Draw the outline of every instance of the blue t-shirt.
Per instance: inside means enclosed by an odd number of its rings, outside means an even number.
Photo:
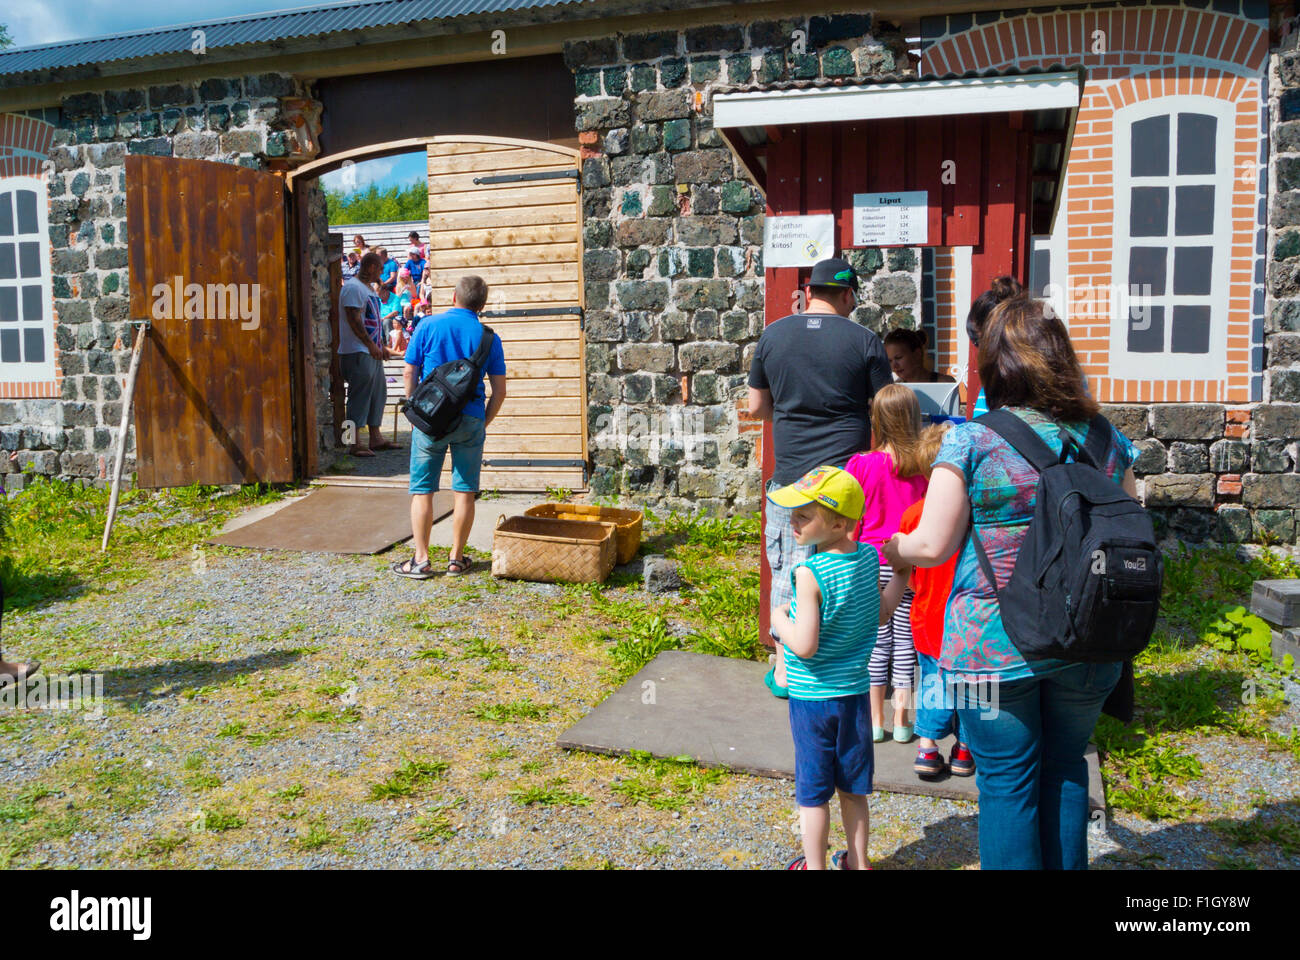
[[[407,260],[404,265],[410,273],[413,282],[418,284],[421,280],[423,272],[425,268],[426,261],[422,259],[416,259],[412,258]]]
[[[795,573],[800,566],[808,567],[816,578],[821,595],[819,642],[817,651],[810,658],[802,658],[786,647],[787,684],[790,698],[797,700],[822,700],[868,693],[870,687],[869,662],[876,640],[879,623],[879,560],[875,547],[860,542],[852,554],[820,552],[794,567],[790,574],[792,595],[789,612],[792,623],[797,614],[797,595]]]
[[[405,354],[405,363],[421,368],[421,379],[425,378],[437,367],[445,363],[471,357],[482,340],[483,326],[475,313],[464,308],[454,307],[441,314],[425,319],[417,327]],[[502,376],[506,374],[505,358],[500,338],[495,333],[483,372],[490,376]],[[464,408],[464,415],[485,419],[485,389],[480,379],[474,399]]]

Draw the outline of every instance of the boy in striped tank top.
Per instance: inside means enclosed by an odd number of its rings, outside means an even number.
[[[879,625],[889,621],[903,595],[910,568],[900,567],[882,593],[879,586],[879,557],[873,546],[857,542],[854,535],[864,508],[864,492],[854,476],[832,466],[818,467],[790,486],[773,491],[768,497],[774,504],[793,509],[792,526],[799,545],[816,545],[817,552],[791,570],[794,600],[773,610],[772,631],[786,652],[790,723],[795,751],[795,780],[804,852],[787,869],[826,869],[830,797],[838,792],[848,848],[834,857],[834,865],[844,869],[871,869],[867,857],[869,825],[868,794],[872,792],[873,752],[869,697],[870,686],[869,661]]]

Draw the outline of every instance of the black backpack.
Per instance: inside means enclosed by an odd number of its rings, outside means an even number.
[[[434,368],[415,389],[411,397],[402,406],[403,413],[414,426],[435,440],[440,440],[458,428],[465,408],[475,396],[495,335],[492,329],[484,325],[480,344],[471,357],[447,362]]]
[[[1111,439],[1112,425],[1100,414],[1093,419],[1084,448],[1061,426],[1063,445],[1059,458],[1030,426],[1010,411],[996,410],[975,419],[1002,437],[1039,473],[1034,514],[1008,583],[999,590],[992,566],[972,522],[971,531],[981,569],[994,587],[1006,633],[1026,659],[1057,658],[1079,662],[1112,662],[1130,659],[1148,645],[1158,613],[1163,576],[1163,559],[1155,541],[1153,525],[1145,509],[1100,469]],[[1066,461],[1072,451],[1075,462]]]

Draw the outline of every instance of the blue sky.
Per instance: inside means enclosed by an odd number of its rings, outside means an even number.
[[[115,0],[78,0],[73,16],[66,0],[18,0],[0,9],[0,23],[5,23],[16,45],[25,46],[121,33],[135,30],[240,16],[273,10],[326,5],[284,0],[183,0],[133,0],[128,4]]]
[[[372,182],[377,184],[381,190],[393,185],[405,185],[414,180],[424,180],[427,175],[427,160],[424,151],[360,162],[325,175],[321,178],[325,187],[331,190],[344,190],[348,193],[367,189]]]

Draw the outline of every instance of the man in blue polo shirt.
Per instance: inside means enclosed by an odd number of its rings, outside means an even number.
[[[411,514],[414,554],[410,559],[391,566],[395,574],[423,580],[433,575],[428,553],[432,521],[432,501],[449,448],[452,461],[452,490],[454,495],[453,542],[446,572],[452,576],[466,572],[471,564],[463,553],[473,523],[486,427],[495,418],[506,396],[506,366],[500,337],[494,334],[484,370],[492,385],[492,396],[487,404],[481,379],[474,397],[464,409],[461,426],[437,442],[419,429],[413,429],[410,463]],[[463,276],[454,288],[451,310],[425,320],[416,329],[405,355],[405,395],[409,399],[419,383],[441,364],[471,357],[482,342],[483,325],[477,316],[487,302],[488,286],[479,276]]]

